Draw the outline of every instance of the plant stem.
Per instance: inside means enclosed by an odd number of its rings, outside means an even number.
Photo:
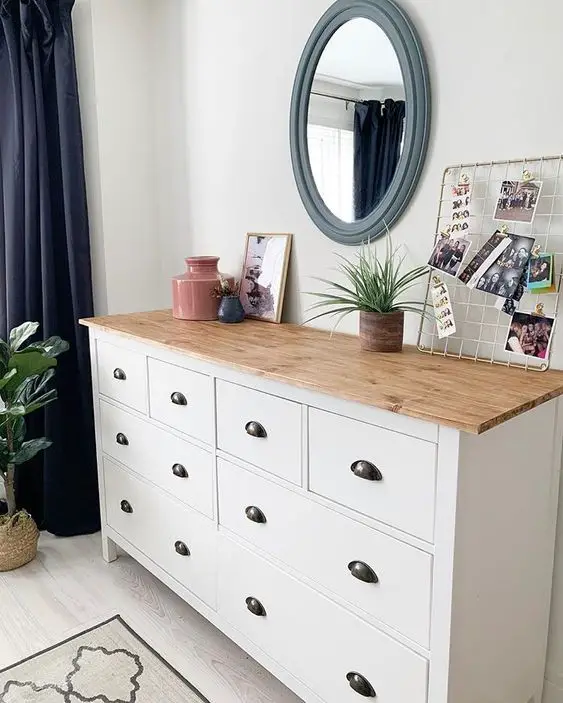
[[[12,463],[8,468],[6,476],[4,480],[8,513],[8,517],[13,517],[16,512],[15,483],[15,467]]]
[[[13,517],[16,512],[15,483],[15,464],[8,464],[6,474],[4,478],[5,489],[8,512],[8,517]],[[13,445],[13,429],[11,420],[9,417],[6,426],[6,438],[8,454],[13,455],[14,446]]]

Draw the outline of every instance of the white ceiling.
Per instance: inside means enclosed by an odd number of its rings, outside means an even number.
[[[317,66],[316,78],[339,83],[349,83],[367,86],[394,85],[403,85],[403,80],[400,65],[394,49],[386,34],[377,24],[365,18],[356,18],[341,26],[329,41]]]

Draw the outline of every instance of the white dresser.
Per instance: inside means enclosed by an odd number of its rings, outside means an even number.
[[[84,320],[90,330],[105,560],[114,561],[118,544],[309,703],[352,703],[371,697],[382,703],[541,703],[549,613],[562,433],[556,398],[563,392],[563,373],[538,374],[423,356],[409,350],[393,358],[359,352],[355,339],[292,326],[249,323],[237,326],[174,321],[166,311]]]

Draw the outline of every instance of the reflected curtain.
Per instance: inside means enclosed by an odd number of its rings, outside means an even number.
[[[81,126],[71,16],[74,0],[0,0],[0,333],[4,338],[10,329],[28,319],[41,322],[41,336],[59,335],[70,342],[70,351],[60,357],[56,383],[60,399],[42,412],[29,417],[29,436],[47,435],[54,445],[35,461],[19,468],[15,482],[19,507],[27,508],[41,526],[60,536],[91,532],[99,529],[99,519],[89,355],[87,333],[76,324],[79,318],[93,314],[90,251]]]
[[[401,147],[403,138],[406,106],[404,101],[396,101],[388,99],[383,103],[376,100],[357,103],[355,110],[354,133],[354,207],[356,220],[363,219],[371,213],[384,197],[395,175],[401,154]]]

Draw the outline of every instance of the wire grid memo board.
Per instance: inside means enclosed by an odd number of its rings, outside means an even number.
[[[470,229],[461,235],[472,242],[471,249],[462,269],[496,231],[506,224],[508,232],[518,235],[534,237],[542,252],[554,254],[554,279],[557,293],[541,294],[526,290],[517,308],[522,312],[534,312],[539,302],[544,306],[543,315],[556,318],[558,312],[563,272],[563,155],[549,157],[455,165],[445,170],[441,188],[440,201],[434,245],[452,219],[452,187],[458,185],[466,175],[472,185]],[[549,358],[543,359],[512,354],[505,351],[511,317],[496,307],[500,297],[467,287],[460,280],[431,269],[425,303],[425,314],[421,319],[417,349],[425,353],[498,364],[534,371],[546,371],[549,367]],[[525,172],[529,172],[534,180],[544,182],[533,222],[528,224],[496,221],[494,217],[503,181],[521,181]],[[432,277],[437,274],[448,285],[457,329],[455,334],[441,341],[438,337],[431,298]],[[552,334],[550,353],[552,359],[556,346],[557,321]]]

